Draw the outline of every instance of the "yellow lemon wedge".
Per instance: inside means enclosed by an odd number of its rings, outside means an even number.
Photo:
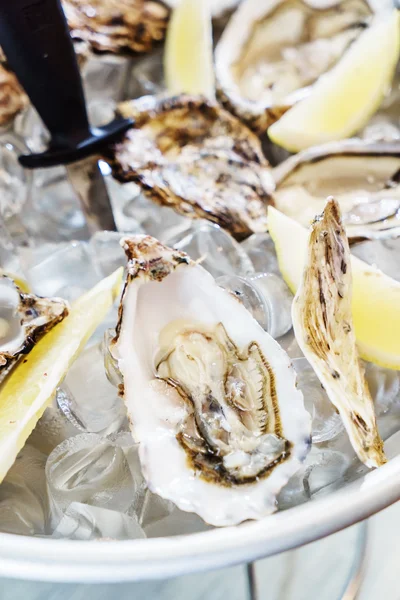
[[[353,294],[352,311],[358,349],[362,358],[388,368],[395,369],[400,369],[400,283],[392,279],[376,268],[352,256]],[[280,270],[285,281],[293,293],[296,293],[301,281],[306,258],[308,239],[308,230],[292,219],[270,206],[268,212],[268,221],[270,234],[275,244]]]
[[[98,325],[102,322],[120,291],[123,269],[121,268],[100,282],[76,301],[72,307],[68,316],[40,340],[32,350],[16,367],[0,388],[0,482],[2,481],[46,407],[50,402],[55,391],[65,375],[68,369]]]
[[[168,26],[165,45],[164,64],[165,79],[168,92],[174,95],[182,93],[195,94],[201,94],[211,99],[215,98],[215,84],[213,64],[212,35],[212,26],[211,13],[208,0],[181,0],[174,10]]]
[[[400,11],[393,10],[380,18],[358,37],[336,66],[320,79],[314,86],[309,96],[295,105],[267,130],[272,141],[290,151],[295,152],[324,142],[347,138],[362,128],[378,108],[389,89],[400,53]]]

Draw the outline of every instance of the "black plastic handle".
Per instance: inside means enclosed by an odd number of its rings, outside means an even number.
[[[30,168],[45,167],[74,162],[92,154],[101,152],[103,146],[119,138],[132,124],[132,120],[118,118],[106,126],[98,128],[91,128],[88,121],[84,94],[79,70],[66,19],[59,0],[0,0],[0,43],[9,63],[52,136],[49,149],[42,153],[19,156],[19,160],[24,167]]]
[[[74,50],[66,20],[59,0],[0,0],[0,42],[8,61],[51,134],[53,147],[74,145],[88,137],[90,132],[82,84]]]

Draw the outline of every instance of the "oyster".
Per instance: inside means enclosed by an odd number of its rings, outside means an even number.
[[[301,392],[297,389],[295,374],[289,358],[277,342],[262,329],[236,297],[218,286],[211,275],[182,252],[168,248],[150,236],[136,236],[122,240],[128,259],[128,274],[121,302],[116,338],[110,348],[124,379],[124,394],[133,436],[139,444],[139,454],[143,472],[150,490],[170,500],[183,510],[198,513],[206,522],[216,525],[229,525],[261,517],[275,510],[275,496],[305,458],[310,445],[310,418],[304,407]]]
[[[0,48],[0,127],[7,126],[16,116],[22,110],[28,105],[28,99],[26,95],[13,72],[8,69],[3,53]]]
[[[42,298],[32,294],[27,294],[22,291],[11,278],[3,275],[0,278],[0,382],[21,357],[29,353],[38,340],[54,326],[65,318],[69,312],[66,302],[58,298]]]
[[[351,241],[364,238],[377,239],[391,237],[400,235],[400,145],[395,142],[368,143],[356,139],[330,143],[306,150],[290,158],[274,169],[276,189],[273,195],[273,202],[277,209],[308,227],[316,214],[320,213],[325,204],[326,197],[332,194],[339,203],[347,235]]]
[[[297,341],[305,356],[315,370],[331,401],[340,413],[351,442],[360,460],[370,467],[377,467],[386,462],[382,442],[377,429],[374,406],[359,359],[352,317],[352,281],[350,251],[346,235],[341,222],[339,204],[331,198],[327,203],[323,214],[314,221],[310,235],[307,261],[302,282],[295,297],[292,308],[293,325]]]
[[[140,53],[149,52],[155,43],[164,38],[169,12],[167,8],[158,2],[151,0],[93,0],[89,3],[85,0],[63,0],[63,6],[73,40],[88,43],[92,50],[96,52],[127,53]]]
[[[335,65],[364,28],[368,26],[373,16],[373,11],[368,0],[245,0],[233,15],[222,35],[215,52],[216,77],[220,97],[230,110],[247,122],[253,130],[262,133],[296,102],[305,97],[317,79]],[[384,0],[375,4],[382,10],[392,4],[389,0]]]
[[[273,186],[273,180],[258,139],[250,130],[216,103],[202,97],[181,95],[173,98],[159,99],[149,96],[121,104],[120,111],[123,116],[132,118],[135,122],[123,141],[115,146],[114,153],[109,159],[115,177],[122,182],[133,181],[141,186],[146,196],[158,204],[168,206],[187,217],[207,219],[230,231],[236,238],[243,238],[254,232],[266,231],[267,225],[267,205]]]

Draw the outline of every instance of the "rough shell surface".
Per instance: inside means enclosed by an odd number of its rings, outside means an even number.
[[[305,409],[290,359],[276,341],[264,331],[236,297],[218,286],[212,276],[183,253],[167,247],[149,236],[135,236],[122,241],[128,258],[127,279],[121,302],[116,338],[110,347],[124,379],[124,397],[134,438],[139,444],[139,454],[143,472],[150,489],[188,512],[197,512],[206,522],[216,525],[232,525],[251,518],[258,519],[276,510],[276,494],[299,467],[308,452],[310,441],[310,418]]]
[[[15,118],[18,113],[26,107],[28,103],[28,99],[26,95],[13,72],[8,69],[4,61],[4,57],[0,49],[0,126],[7,126]]]
[[[359,361],[352,315],[352,280],[349,244],[341,220],[339,204],[331,198],[327,203],[323,214],[314,221],[310,234],[307,259],[302,281],[293,302],[292,315],[294,329],[297,341],[305,356],[315,370],[331,401],[339,411],[353,447],[361,461],[370,467],[378,467],[386,461],[383,449],[383,443],[377,428],[373,401],[364,376],[364,370]]]
[[[269,166],[263,155],[259,140],[247,127],[217,104],[204,98],[183,95],[172,98],[158,99],[149,96],[119,105],[122,115],[133,119],[134,123],[122,143],[117,144],[110,160],[114,176],[122,182],[133,181],[141,186],[146,196],[158,204],[168,206],[185,216],[193,218],[205,218],[228,230],[237,238],[243,238],[254,232],[267,231],[267,207],[273,187]]]
[[[60,298],[44,298],[22,292],[20,288],[8,276],[0,276],[0,381],[7,375],[10,370],[22,356],[28,354],[35,344],[53,327],[68,315],[68,304]]]
[[[88,43],[93,51],[98,52],[123,53],[142,53],[149,52],[156,42],[163,40],[168,20],[169,12],[165,6],[153,0],[93,0],[89,3],[85,0],[63,0],[63,6],[68,22],[73,40],[79,40]]]

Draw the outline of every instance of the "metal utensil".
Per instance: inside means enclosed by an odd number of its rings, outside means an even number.
[[[95,128],[89,124],[81,79],[67,23],[59,0],[0,0],[0,42],[10,66],[14,71],[51,135],[48,149],[42,153],[20,156],[20,163],[27,168],[48,167],[58,165],[67,165],[68,177],[79,197],[91,232],[101,229],[116,230],[110,200],[98,164],[98,154],[107,144],[114,141],[130,127],[132,121],[118,117],[106,126]]]

